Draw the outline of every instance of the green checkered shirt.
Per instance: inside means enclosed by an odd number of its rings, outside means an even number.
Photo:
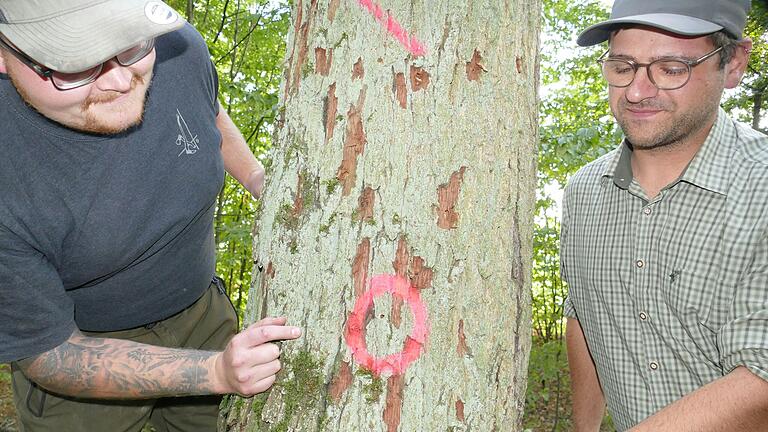
[[[614,423],[619,430],[627,429],[683,396],[743,365],[768,381],[768,137],[729,119],[721,109],[713,129],[682,176],[650,202],[633,177],[630,164],[631,151],[625,144],[581,169],[571,180],[564,194],[561,240],[562,278],[568,282],[569,292],[564,315],[580,320]]]

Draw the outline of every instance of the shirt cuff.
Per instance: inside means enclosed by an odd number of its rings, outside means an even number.
[[[731,372],[739,366],[745,367],[753,373],[764,380],[768,381],[768,351],[761,349],[744,349],[730,354],[722,360],[723,371],[726,375]]]
[[[563,313],[564,317],[569,318],[578,319],[576,313],[576,311],[570,299],[570,297],[566,297],[563,307]]]

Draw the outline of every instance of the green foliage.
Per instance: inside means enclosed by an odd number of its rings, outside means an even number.
[[[580,31],[591,23],[607,18],[607,12],[598,1],[551,0],[544,3],[544,24],[543,31],[546,36],[542,38],[542,70],[540,118],[539,187],[553,183],[563,186],[569,176],[586,163],[605,153],[616,145],[619,135],[610,115],[607,100],[607,87],[602,78],[596,60],[606,48],[602,46],[586,48],[576,47],[575,38]]]
[[[745,31],[745,36],[753,40],[753,46],[748,67],[740,86],[729,94],[723,105],[725,109],[741,121],[750,124],[756,129],[768,134],[768,2],[753,1],[753,5]]]
[[[530,355],[530,365],[528,373],[528,383],[526,395],[526,414],[523,421],[524,430],[535,432],[542,431],[563,432],[573,430],[571,419],[571,402],[570,379],[567,366],[567,356],[564,342],[560,340],[545,342],[536,341],[532,347]],[[615,431],[610,416],[606,415],[599,431]]]
[[[290,20],[290,13],[287,1],[263,0],[169,0],[168,3],[185,16],[198,30],[206,41],[219,76],[219,99],[224,109],[238,126],[254,154],[267,166],[266,153],[271,146],[277,109],[280,79],[282,74],[282,61],[286,51],[285,42]],[[234,180],[228,176],[219,196],[215,224],[216,244],[218,253],[217,272],[225,281],[234,303],[241,313],[245,309],[252,268],[252,225],[260,204]]]
[[[534,336],[541,341],[550,341],[559,340],[564,333],[563,305],[566,294],[566,289],[560,277],[559,266],[559,236],[560,224],[556,217],[547,214],[553,204],[551,199],[544,199],[539,202],[540,216],[534,230],[534,262],[532,278],[532,287],[533,291],[532,300],[533,313],[532,315]]]
[[[533,320],[535,335],[549,341],[562,336],[562,303],[567,291],[559,276],[559,227],[558,204],[551,194],[561,191],[570,176],[587,163],[615,148],[622,138],[621,130],[616,126],[610,113],[607,97],[607,88],[595,60],[607,49],[607,44],[586,48],[576,47],[575,39],[579,32],[591,24],[607,18],[609,11],[597,0],[544,0],[542,51],[542,94],[540,110],[540,143],[538,165],[539,195],[534,239],[533,298],[534,313]],[[731,114],[757,128],[766,128],[765,108],[768,104],[768,8],[763,1],[754,3],[745,33],[754,43],[748,69],[742,84],[738,89],[728,93],[723,105]]]
[[[532,279],[533,325],[534,335],[544,341],[558,340],[563,334],[562,306],[566,295],[566,288],[559,276],[559,226],[557,197],[550,196],[550,191],[562,190],[571,175],[588,162],[611,150],[622,138],[610,115],[607,98],[607,87],[602,78],[596,60],[607,47],[603,46],[581,48],[576,46],[575,38],[581,30],[591,24],[607,18],[609,12],[598,1],[544,0],[542,48],[540,123],[539,133],[538,184],[537,215],[534,230],[534,258]]]
[[[538,427],[526,420],[526,425],[534,430],[568,430],[569,403],[566,362],[562,347],[563,324],[562,308],[567,289],[559,276],[559,225],[557,192],[579,168],[615,147],[621,141],[621,132],[615,125],[609,111],[606,86],[595,61],[607,46],[580,48],[575,45],[576,35],[589,25],[607,18],[609,10],[599,0],[544,0],[541,66],[540,147],[538,165],[539,194],[534,238],[533,293],[533,327],[537,342],[532,350],[527,412],[543,418]],[[169,4],[184,14],[206,39],[220,77],[220,102],[241,130],[253,152],[268,168],[273,163],[264,155],[271,146],[278,108],[279,83],[289,21],[289,0],[168,0]],[[217,271],[227,283],[231,297],[241,312],[245,309],[252,264],[252,223],[259,210],[259,201],[253,199],[229,176],[219,196],[215,228],[218,256]],[[741,88],[728,93],[723,107],[743,121],[766,128],[765,112],[768,108],[768,7],[764,1],[753,1],[753,9],[746,33],[755,42],[750,63]],[[286,203],[278,219],[290,226],[296,222],[292,204]],[[323,181],[317,193],[335,194],[339,185],[336,179]],[[378,398],[382,383],[373,381],[366,389],[373,399]],[[335,213],[319,232],[327,234],[335,218]],[[307,207],[318,197],[312,196],[302,202]],[[292,252],[298,247],[294,238],[288,244]],[[392,223],[401,224],[401,216],[393,215]],[[291,157],[289,145],[287,163]]]
[[[609,11],[597,0],[544,0],[541,69],[540,144],[538,166],[539,184],[536,221],[534,229],[534,257],[532,283],[534,344],[530,360],[525,427],[531,430],[570,430],[570,397],[566,358],[562,341],[564,330],[562,307],[568,289],[559,275],[559,194],[570,176],[584,165],[615,147],[622,139],[621,131],[615,124],[609,110],[606,86],[595,61],[607,48],[606,44],[588,48],[577,47],[575,40],[578,33],[589,25],[607,18]],[[768,108],[768,2],[753,1],[753,7],[745,33],[754,43],[749,65],[742,84],[738,89],[727,92],[723,104],[724,108],[740,120],[765,130],[768,126],[765,112]],[[612,430],[609,423],[604,423],[604,430]]]
[[[607,87],[602,78],[596,60],[606,47],[577,48],[575,42],[576,35],[588,25],[607,18],[608,13],[602,4],[595,0],[548,0],[544,2],[541,76],[540,135],[538,169],[538,194],[536,224],[534,228],[534,260],[532,280],[533,300],[533,328],[535,336],[545,341],[558,340],[563,333],[562,305],[567,291],[559,276],[559,222],[557,214],[558,201],[547,192],[562,189],[570,176],[586,163],[611,150],[620,140],[620,133],[611,118],[607,100]]]
[[[526,395],[526,405],[528,414],[523,427],[535,430],[570,430],[568,422],[570,404],[568,400],[570,396],[567,363],[563,341],[558,340],[542,343],[537,343],[532,347],[529,360],[528,385]]]

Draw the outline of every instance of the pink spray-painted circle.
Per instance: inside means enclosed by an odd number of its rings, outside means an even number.
[[[405,278],[394,275],[378,275],[371,278],[370,287],[357,301],[348,319],[345,337],[347,345],[352,352],[354,360],[362,367],[377,375],[402,375],[410,364],[420,356],[428,334],[427,310],[420,297],[419,291],[410,284]],[[373,305],[373,299],[387,293],[399,298],[408,304],[414,317],[412,333],[407,337],[402,351],[381,357],[374,357],[367,349],[365,332],[366,316]]]

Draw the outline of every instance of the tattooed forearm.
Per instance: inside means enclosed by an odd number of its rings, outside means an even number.
[[[89,398],[147,398],[209,394],[215,392],[212,380],[215,352],[167,348],[148,345],[123,340],[94,338],[75,332],[67,341],[55,348],[36,357],[18,363],[29,378],[51,391],[66,395]]]

